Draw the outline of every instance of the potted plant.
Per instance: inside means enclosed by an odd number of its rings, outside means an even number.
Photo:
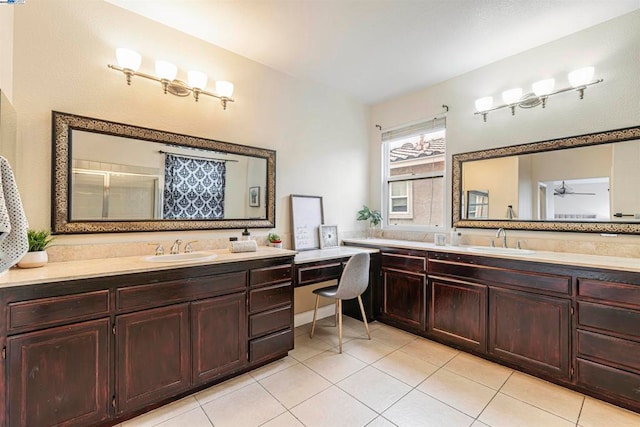
[[[367,234],[368,239],[369,238],[373,237],[373,233],[376,226],[382,222],[383,218],[380,211],[376,210],[372,210],[364,204],[363,209],[358,211],[358,215],[357,219],[358,221],[367,220],[370,222]]]
[[[50,236],[50,232],[46,230],[39,230],[27,229],[27,235],[29,247],[28,251],[18,263],[18,267],[23,268],[31,268],[44,266],[48,261],[48,256],[46,249],[52,241],[54,239]]]
[[[274,233],[269,233],[267,237],[268,243],[269,241],[270,246],[277,248],[282,248],[282,242],[278,234]]]

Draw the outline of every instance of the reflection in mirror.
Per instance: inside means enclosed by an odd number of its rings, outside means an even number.
[[[275,152],[267,150],[182,135],[54,112],[54,154],[55,166],[53,226],[56,233],[198,229],[254,227],[274,227]]]
[[[453,225],[460,227],[494,228],[501,227],[521,229],[640,233],[640,193],[636,190],[640,185],[640,127],[625,129],[471,153],[453,155]]]

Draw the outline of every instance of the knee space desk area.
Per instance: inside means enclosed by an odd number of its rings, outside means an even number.
[[[368,321],[373,321],[375,316],[374,305],[374,288],[380,268],[379,250],[374,248],[366,248],[351,246],[341,246],[333,248],[317,249],[298,252],[294,259],[294,287],[298,288],[316,284],[331,280],[339,279],[346,264],[353,255],[364,252],[370,254],[370,285],[362,295],[363,304]],[[343,314],[362,320],[357,300],[343,301]]]

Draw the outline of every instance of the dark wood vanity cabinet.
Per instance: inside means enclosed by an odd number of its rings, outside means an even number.
[[[426,330],[427,322],[427,304],[426,253],[411,251],[396,250],[392,251],[381,251],[381,290],[382,306],[380,318],[390,324],[399,326],[411,331],[422,332]]]
[[[7,407],[9,416],[6,425],[12,427],[62,425],[69,426],[81,426],[94,425],[109,418],[111,403],[109,380],[110,340],[111,330],[109,318],[62,326],[12,336],[7,339]]]
[[[577,377],[578,385],[596,390],[616,400],[624,403],[640,411],[640,278],[638,274],[625,274],[620,273],[601,278],[578,277],[576,346],[577,360]]]
[[[293,316],[292,255],[277,258],[207,266],[200,266],[0,289],[0,314],[8,321],[0,326],[3,349],[5,378],[0,393],[4,397],[0,414],[0,426],[89,426],[114,424],[144,411],[286,355],[293,346]]]
[[[456,344],[461,347],[480,352],[486,351],[486,336],[487,286],[462,280],[429,275],[429,284],[431,292],[430,301],[430,310],[429,333],[445,341]]]

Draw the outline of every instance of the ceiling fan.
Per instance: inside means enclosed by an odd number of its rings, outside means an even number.
[[[555,188],[554,191],[554,196],[564,197],[566,195],[596,195],[596,193],[590,192],[574,192],[570,187],[566,185],[564,180],[563,180],[561,185],[560,186]]]

